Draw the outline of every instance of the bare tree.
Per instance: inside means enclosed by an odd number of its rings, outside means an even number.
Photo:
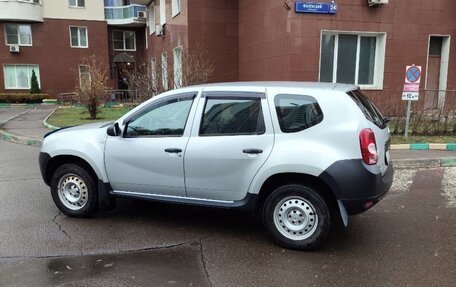
[[[170,61],[164,67],[161,58],[151,63],[145,63],[137,66],[136,69],[132,70],[127,73],[127,80],[130,90],[134,90],[140,103],[173,87],[174,88],[206,83],[214,70],[213,62],[208,58],[207,51],[198,43],[194,49],[189,49],[188,46],[172,49],[166,49],[166,54],[174,56],[167,58],[172,60],[172,69],[168,69]],[[180,62],[176,64],[175,60]]]
[[[183,47],[182,52],[182,73],[174,73],[178,78],[180,74],[183,79],[174,79],[174,86],[179,87],[195,85],[200,84],[207,83],[209,78],[214,71],[214,63],[210,59],[207,51],[201,44],[197,43],[194,49],[189,49],[188,46]]]
[[[104,103],[106,92],[109,88],[107,85],[108,77],[108,67],[104,63],[100,61],[93,54],[91,57],[83,59],[83,64],[79,68],[79,84],[77,88],[77,96],[80,102],[85,106],[89,113],[91,119],[96,119],[99,112],[99,106]]]

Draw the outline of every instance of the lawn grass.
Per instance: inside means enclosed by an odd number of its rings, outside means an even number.
[[[52,125],[57,127],[61,127],[78,125],[90,123],[100,121],[111,121],[115,120],[119,118],[129,111],[132,108],[122,107],[109,107],[111,108],[104,107],[100,109],[101,113],[98,114],[98,118],[95,120],[90,119],[89,114],[85,108],[81,107],[72,107],[68,108],[59,108],[48,118],[47,122]]]
[[[405,136],[392,135],[392,144],[401,144],[422,143],[456,143],[456,135],[452,136],[410,136],[407,138],[403,137]]]

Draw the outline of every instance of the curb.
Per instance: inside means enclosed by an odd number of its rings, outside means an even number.
[[[47,116],[46,117],[43,121],[42,123],[44,127],[49,128],[47,129],[56,130],[61,128],[59,127],[57,127],[52,125],[47,122],[48,118],[58,109],[58,107],[56,108]]]
[[[1,129],[0,130],[0,139],[6,141],[19,144],[27,145],[31,146],[40,147],[42,146],[42,140],[31,138],[24,137],[9,133]]]
[[[452,157],[447,158],[425,159],[408,159],[394,160],[392,161],[394,168],[402,169],[411,168],[427,168],[450,167],[456,167],[456,158]]]
[[[391,150],[439,150],[456,151],[456,143],[448,143],[444,144],[436,143],[417,143],[413,144],[399,144],[391,145]]]

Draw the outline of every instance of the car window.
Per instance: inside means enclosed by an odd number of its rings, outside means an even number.
[[[252,135],[263,134],[265,131],[264,121],[260,98],[233,98],[207,97],[199,135],[204,136],[231,135]]]
[[[347,93],[353,100],[358,106],[365,116],[367,120],[371,121],[373,123],[382,129],[386,127],[385,123],[383,119],[383,115],[380,112],[370,100],[364,95],[362,91],[358,89]]]
[[[193,97],[185,97],[175,98],[170,100],[158,103],[147,108],[127,123],[126,136],[132,137],[141,136],[182,136],[184,132],[187,120],[193,101]]]
[[[318,124],[323,120],[323,113],[316,99],[310,96],[300,95],[292,95],[285,94],[275,96],[275,105],[281,131],[285,133],[292,133],[302,131]]]

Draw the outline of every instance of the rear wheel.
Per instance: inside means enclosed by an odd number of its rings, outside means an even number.
[[[58,168],[54,173],[51,180],[51,192],[53,200],[61,212],[68,216],[75,217],[90,217],[97,209],[97,190],[93,179],[87,171],[78,165],[74,164],[64,164]]]
[[[292,184],[279,187],[270,194],[266,200],[263,210],[263,220],[267,230],[275,242],[286,248],[301,250],[311,250],[320,246],[329,233],[331,222],[329,206],[313,187]]]

